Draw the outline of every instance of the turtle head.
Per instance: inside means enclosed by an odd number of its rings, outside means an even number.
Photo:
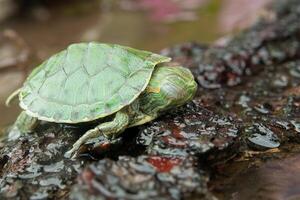
[[[166,64],[161,65],[157,66],[146,89],[146,92],[142,95],[141,100],[142,104],[145,109],[146,113],[154,112],[159,113],[170,109],[176,107],[180,106],[191,100],[194,96],[197,89],[197,85],[192,74],[189,69],[177,65],[175,66],[170,66]]]

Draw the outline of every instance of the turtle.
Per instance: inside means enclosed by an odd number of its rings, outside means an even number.
[[[87,131],[74,143],[72,147],[65,155],[69,157],[76,157],[79,148],[89,140],[103,136],[109,139],[118,138],[126,128],[141,125],[151,121],[171,109],[182,105],[193,98],[197,89],[197,84],[190,70],[176,63],[171,62],[171,58],[151,52],[115,44],[92,42],[73,43],[65,49],[53,55],[33,70],[26,79],[21,87],[9,96],[6,103],[9,104],[12,99],[19,97],[19,106],[23,109],[13,125],[22,133],[28,133],[33,131],[40,121],[67,124],[83,124],[93,122],[95,127]]]

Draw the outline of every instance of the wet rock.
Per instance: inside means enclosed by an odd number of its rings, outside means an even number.
[[[136,158],[128,157],[120,157],[118,161],[114,161],[107,159],[96,162],[90,165],[82,171],[79,177],[79,183],[74,186],[71,192],[71,199],[77,200],[84,199],[175,199],[190,198],[194,196],[198,198],[209,199],[209,194],[206,187],[207,177],[203,171],[197,169],[193,160],[187,158],[183,159],[170,157],[150,156],[140,156]]]
[[[0,179],[0,199],[14,199],[18,198],[23,199],[42,199],[61,198],[66,195],[65,192],[68,191],[68,185],[74,182],[77,172],[81,165],[80,161],[72,161],[64,158],[63,155],[66,150],[70,147],[74,132],[67,129],[62,129],[57,126],[47,127],[42,125],[36,134],[26,135],[22,136],[18,139],[13,141],[7,142],[5,147],[1,149],[0,155],[2,163],[0,171],[1,178]]]
[[[246,133],[250,134],[250,136],[248,138],[249,141],[258,146],[260,147],[258,148],[276,148],[280,146],[280,144],[279,140],[275,134],[268,128],[262,124],[257,123],[253,125],[255,126],[249,127],[250,128],[246,129]]]
[[[197,79],[200,85],[205,88],[218,88],[224,85],[233,86],[241,83],[244,76],[256,73],[262,69],[262,66],[266,65],[277,64],[295,58],[299,58],[300,46],[299,37],[300,27],[298,21],[300,15],[298,2],[294,0],[287,3],[277,3],[281,5],[275,8],[277,8],[276,16],[273,21],[262,20],[253,27],[233,39],[223,48],[215,48],[213,47],[206,51],[203,61],[198,66]],[[284,46],[288,46],[291,48],[281,48]],[[289,27],[285,26],[288,24],[290,25]]]
[[[254,111],[255,110],[260,113],[263,114],[269,114],[272,110],[272,106],[270,104],[266,103],[262,104],[258,104],[258,105],[254,107]]]
[[[288,66],[290,75],[296,78],[300,78],[300,63],[299,61],[297,62],[292,62],[288,63]]]
[[[177,110],[171,114],[161,117],[161,119],[143,128],[137,139],[137,143],[146,146],[148,154],[155,155],[181,156],[184,157],[190,155],[200,155],[213,150],[218,150],[220,151],[225,149],[236,141],[239,132],[238,123],[229,117],[219,116],[215,113],[201,107],[200,102],[195,101]]]

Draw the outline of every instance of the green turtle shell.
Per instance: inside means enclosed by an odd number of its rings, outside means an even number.
[[[114,113],[133,102],[145,89],[149,82],[154,68],[158,63],[170,61],[170,58],[149,52],[138,50],[128,47],[111,44],[92,43],[79,43],[70,45],[67,49],[55,54],[35,69],[29,76],[22,87],[19,95],[20,105],[28,114],[41,120],[62,123],[77,123],[91,121],[108,116]]]

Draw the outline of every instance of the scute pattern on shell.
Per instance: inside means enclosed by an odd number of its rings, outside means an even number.
[[[29,76],[24,84],[19,96],[20,100],[20,106],[30,115],[46,121],[65,123],[77,123],[90,121],[110,115],[121,109],[135,100],[146,87],[150,79],[155,66],[159,63],[169,61],[169,58],[155,54],[146,51],[142,51],[123,46],[110,44],[103,44],[92,42],[90,43],[84,43],[72,44],[66,49],[52,56],[33,71]]]

